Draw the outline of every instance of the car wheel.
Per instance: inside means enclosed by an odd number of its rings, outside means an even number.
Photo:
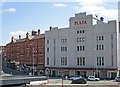
[[[83,84],[86,84],[86,82],[83,82]]]
[[[71,83],[74,84],[74,82]]]

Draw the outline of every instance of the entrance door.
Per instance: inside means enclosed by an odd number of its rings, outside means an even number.
[[[111,72],[111,78],[114,79],[117,75],[117,73],[115,72]]]
[[[52,71],[52,76],[57,76],[55,74],[55,70]]]
[[[77,71],[77,75],[80,75],[80,71]]]

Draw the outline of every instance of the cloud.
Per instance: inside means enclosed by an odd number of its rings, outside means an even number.
[[[9,31],[9,35],[14,37],[18,37],[20,35],[24,37],[25,37],[26,33],[26,31],[17,31],[13,32],[14,31],[10,32]]]
[[[54,3],[53,6],[58,7],[67,7],[67,5],[65,4],[58,3]]]
[[[79,2],[79,6],[78,7],[74,7],[75,10],[76,8],[77,13],[82,12],[88,12],[86,13],[91,14],[95,15],[95,14],[99,16],[97,17],[101,17],[101,16],[108,20],[117,20],[118,13],[118,9],[114,9],[110,8],[109,9],[103,6],[106,2],[107,3],[109,1],[100,0],[76,0]],[[109,2],[114,2],[112,0],[108,0],[110,1]]]
[[[2,10],[5,12],[14,13],[16,12],[16,9],[14,8],[10,8]]]
[[[103,0],[76,0],[81,3],[78,4],[85,5],[98,5],[104,2]]]

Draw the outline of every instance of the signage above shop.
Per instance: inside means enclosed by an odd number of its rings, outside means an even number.
[[[78,25],[87,24],[86,20],[79,20],[81,21],[76,21],[75,20],[74,25]]]

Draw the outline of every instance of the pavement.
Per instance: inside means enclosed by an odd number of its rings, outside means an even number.
[[[109,85],[117,85],[119,83],[112,80],[101,80],[99,81],[87,81],[88,86],[89,84],[93,84],[102,85],[100,84]],[[48,84],[54,85],[57,84],[62,84],[62,79],[48,79]],[[70,80],[63,80],[63,84],[71,84],[72,81]]]
[[[0,79],[0,83],[1,81],[0,85],[12,85],[22,84],[29,83],[33,81],[41,81],[46,80],[46,76],[31,76],[33,77],[29,76],[25,76],[21,75],[23,76],[2,76]],[[8,87],[9,87],[10,86],[8,86]]]

